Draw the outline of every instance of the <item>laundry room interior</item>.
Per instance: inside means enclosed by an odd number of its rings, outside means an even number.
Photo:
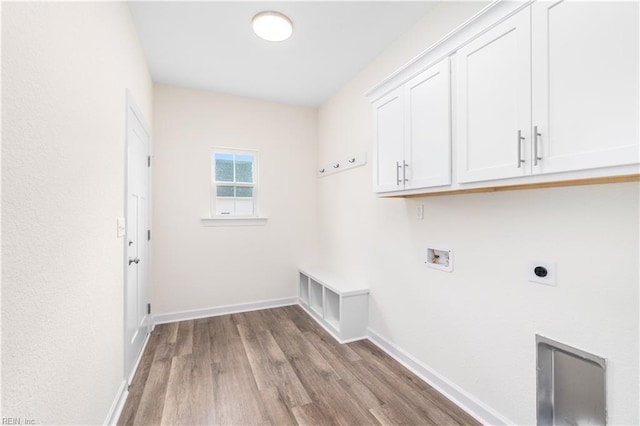
[[[640,425],[640,3],[636,1],[535,1],[177,2],[2,2],[2,289],[1,419],[19,419],[24,424],[591,424]],[[291,25],[286,41],[267,41],[253,33],[252,25],[263,12],[269,18],[282,16]]]

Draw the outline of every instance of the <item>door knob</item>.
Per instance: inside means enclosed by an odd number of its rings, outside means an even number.
[[[129,265],[131,265],[133,263],[138,264],[140,260],[140,259],[136,257],[136,258],[133,259],[129,258]]]

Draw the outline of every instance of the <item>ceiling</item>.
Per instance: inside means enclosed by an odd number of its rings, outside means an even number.
[[[435,2],[363,1],[349,2],[327,1],[270,2],[220,1],[201,2],[163,1],[129,3],[149,66],[152,77],[155,82],[208,90],[298,105],[319,106],[368,64],[387,46],[414,24],[433,6]],[[276,10],[290,17],[294,25],[294,34],[288,41],[277,43],[262,41],[251,30],[251,18],[262,10]]]

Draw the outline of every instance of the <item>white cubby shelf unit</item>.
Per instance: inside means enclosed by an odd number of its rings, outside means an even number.
[[[299,268],[299,303],[305,311],[321,325],[340,343],[346,343],[367,338],[369,289],[365,286],[346,280],[338,275],[319,268]]]

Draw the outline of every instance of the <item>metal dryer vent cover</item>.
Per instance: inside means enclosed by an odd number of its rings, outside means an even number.
[[[606,364],[605,359],[536,334],[537,362],[537,425],[606,425]]]

